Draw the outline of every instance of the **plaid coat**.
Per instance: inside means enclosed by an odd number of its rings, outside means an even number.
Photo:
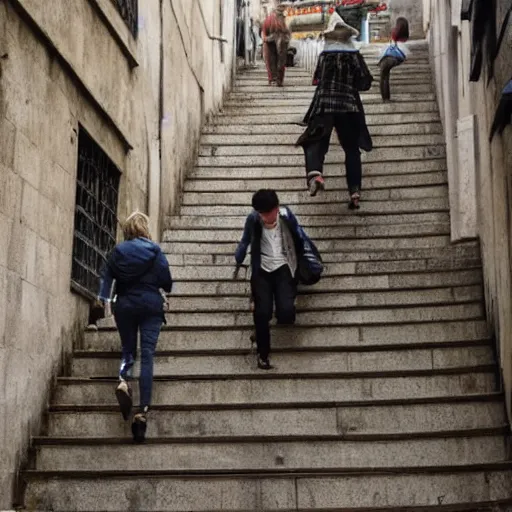
[[[344,51],[340,52],[321,52],[315,72],[313,82],[317,87],[311,106],[304,122],[308,122],[310,117],[320,114],[334,114],[350,112],[361,112],[362,107],[358,91],[365,91],[370,89],[373,79],[364,59],[358,51],[351,52]]]
[[[359,93],[370,89],[373,79],[364,59],[358,51],[329,52],[325,51],[320,54],[313,81],[317,86],[312,102],[303,122],[309,126],[295,144],[304,147],[321,136],[322,116],[346,113],[359,113],[361,117],[361,131],[359,147],[366,151],[371,151],[373,144],[366,123],[363,105]]]

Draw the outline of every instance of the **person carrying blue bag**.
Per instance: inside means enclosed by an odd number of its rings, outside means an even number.
[[[258,359],[257,364],[258,368],[268,370],[272,368],[269,358],[270,352],[270,330],[269,323],[272,317],[275,303],[277,321],[279,325],[294,325],[296,316],[295,303],[298,283],[312,285],[319,281],[324,269],[320,255],[315,245],[307,235],[295,216],[287,206],[280,206],[278,196],[273,189],[261,189],[254,194],[252,200],[253,211],[247,217],[242,238],[235,252],[237,269],[243,264],[249,245],[251,246],[251,287]]]
[[[383,53],[379,61],[380,73],[380,89],[382,100],[385,102],[390,101],[391,97],[390,90],[390,73],[393,68],[399,66],[406,60],[410,53],[405,44],[409,38],[409,25],[406,18],[400,17],[396,20],[396,25],[392,32],[390,44]]]

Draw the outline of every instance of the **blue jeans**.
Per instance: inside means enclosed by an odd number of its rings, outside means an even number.
[[[140,330],[140,343],[141,359],[139,385],[140,395],[140,405],[143,410],[145,406],[149,407],[151,400],[153,377],[153,360],[159,335],[163,321],[163,314],[142,314],[132,310],[124,309],[113,312],[121,340],[122,346],[122,357],[119,374],[120,379],[125,379],[131,376],[132,368],[136,358],[137,346],[137,335]]]

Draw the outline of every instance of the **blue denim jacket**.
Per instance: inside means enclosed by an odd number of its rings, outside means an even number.
[[[112,252],[103,270],[100,285],[99,297],[103,300],[110,299],[113,281],[116,280],[115,292],[117,296],[116,308],[125,309],[131,309],[146,313],[163,313],[163,299],[160,293],[160,289],[170,292],[172,288],[172,279],[167,259],[158,245],[150,240],[143,237],[119,243]]]

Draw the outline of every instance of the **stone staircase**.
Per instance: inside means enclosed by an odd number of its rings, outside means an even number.
[[[223,112],[204,131],[198,162],[185,183],[180,216],[170,217],[163,238],[176,281],[167,327],[162,333],[155,362],[154,404],[145,445],[132,445],[129,425],[122,422],[113,394],[120,344],[111,322],[85,334],[85,343],[75,351],[71,374],[60,378],[49,410],[47,431],[33,442],[35,454],[32,468],[24,472],[26,508],[30,510],[75,511],[343,511],[512,510],[512,475],[507,448],[508,430],[496,362],[484,317],[479,248],[475,240],[451,246],[445,152],[425,45],[417,47],[409,62],[393,72],[392,87],[395,103],[381,104],[377,84],[363,96],[376,149],[364,157],[364,201],[359,212],[348,211],[341,150],[333,146],[326,160],[327,192],[311,199],[305,191],[303,157],[293,144],[302,129],[296,125],[306,110],[313,92],[308,74],[300,69],[288,69],[285,89],[269,88],[262,68],[241,74]],[[320,284],[300,290],[297,327],[273,330],[273,372],[257,371],[250,341],[249,284],[243,272],[233,280],[233,251],[241,233],[252,193],[260,187],[276,187],[284,204],[290,205],[319,247],[328,268]],[[377,78],[375,46],[363,50]]]

